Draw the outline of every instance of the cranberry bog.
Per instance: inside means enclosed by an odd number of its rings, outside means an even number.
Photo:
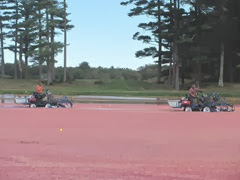
[[[64,179],[137,179],[170,180],[174,179],[187,180],[240,180],[240,106],[236,106],[235,112],[206,113],[198,112],[184,112],[180,110],[173,109],[167,105],[119,104],[74,104],[73,108],[66,109],[52,108],[30,108],[23,106],[0,104],[0,179],[8,180],[29,179]]]

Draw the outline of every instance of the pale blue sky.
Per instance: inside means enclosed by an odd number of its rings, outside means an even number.
[[[109,67],[113,66],[116,67],[136,69],[141,66],[154,63],[153,58],[146,58],[140,59],[135,57],[135,52],[145,47],[147,47],[140,42],[132,39],[133,34],[138,31],[137,25],[144,20],[144,16],[140,18],[136,17],[131,18],[126,15],[131,7],[119,5],[122,0],[67,0],[68,6],[68,12],[72,14],[68,16],[75,28],[68,32],[68,43],[70,44],[67,49],[68,66],[78,66],[81,62],[85,61],[89,62],[90,66],[95,67],[101,66],[104,67]],[[63,54],[59,54],[56,59],[58,60],[57,66],[63,66]],[[8,60],[12,55],[8,54]],[[57,38],[63,38],[61,35]]]
[[[75,26],[75,28],[68,33],[68,39],[70,44],[68,47],[68,55],[69,65],[75,66],[84,61],[89,62],[90,66],[98,67],[96,66],[108,67],[112,66],[117,67],[127,67],[135,69],[145,64],[153,63],[153,59],[143,59],[135,58],[135,52],[143,48],[145,46],[141,43],[132,39],[133,34],[139,30],[137,27],[138,23],[144,18],[132,18],[128,17],[129,7],[119,5],[122,0],[68,0],[68,11],[71,13],[70,18]]]

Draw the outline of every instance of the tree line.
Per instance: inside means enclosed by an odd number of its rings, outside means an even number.
[[[3,79],[5,76],[5,57],[4,50],[11,50],[14,54],[14,58],[13,62],[14,66],[14,78],[26,79],[29,78],[29,61],[38,67],[39,80],[42,80],[43,76],[43,65],[47,65],[47,83],[50,84],[55,80],[55,56],[60,52],[64,50],[64,58],[63,81],[66,81],[66,65],[67,31],[73,28],[74,26],[70,24],[68,17],[66,0],[59,1],[57,0],[0,0],[0,41],[1,50],[0,54],[1,58],[1,75]],[[63,41],[56,41],[56,35],[64,33]]]
[[[138,71],[126,68],[119,68],[113,67],[113,66],[109,68],[101,67],[91,67],[88,62],[85,61],[81,63],[76,67],[67,67],[67,82],[70,83],[74,82],[77,79],[84,79],[93,80],[98,84],[103,84],[111,80],[144,80],[156,77],[155,69],[149,70],[151,71],[147,70],[146,69],[147,73],[144,71]],[[63,67],[55,67],[55,79],[54,83],[59,83],[63,82]],[[8,74],[4,77],[10,79],[14,77],[14,64],[10,63],[6,63],[5,66],[6,74]],[[32,66],[30,67],[29,68],[29,72],[28,72],[31,79],[38,79],[39,77],[39,70],[38,66]],[[46,80],[47,75],[46,73],[42,73],[43,77],[42,82],[46,83],[47,78]],[[47,64],[42,66],[43,72],[47,72],[48,66],[47,68]],[[147,74],[147,76],[145,75],[144,74]],[[144,77],[144,79],[141,78]]]
[[[224,86],[224,81],[235,82],[239,81],[240,57],[240,0],[129,0],[125,1],[120,4],[125,6],[129,5],[131,8],[128,14],[130,17],[139,16],[145,16],[148,21],[140,23],[138,26],[140,30],[133,35],[133,39],[140,41],[146,44],[146,48],[136,52],[136,57],[151,57],[155,59],[157,66],[153,65],[139,68],[138,73],[140,73],[142,79],[157,77],[157,82],[162,83],[167,81],[174,88],[178,90],[181,84],[183,85],[186,78],[191,79],[199,83],[206,79],[210,81],[218,81],[219,86]],[[38,77],[40,81],[44,76],[43,72],[47,72],[47,83],[50,84],[56,79],[57,73],[61,73],[62,81],[66,82],[69,77],[79,78],[86,77],[95,77],[98,68],[89,68],[96,71],[87,71],[88,73],[80,73],[78,67],[72,69],[68,68],[71,72],[67,73],[66,61],[67,45],[67,31],[73,28],[68,17],[66,0],[0,0],[0,37],[1,75],[3,79],[6,75],[6,71],[13,73],[13,78],[27,78],[38,69]],[[8,65],[8,70],[6,70],[4,52],[7,49],[14,52],[13,67]],[[55,68],[55,57],[60,51],[64,51],[64,68]],[[63,33],[63,42],[57,40],[56,35]],[[29,68],[29,63],[33,64],[34,68]],[[113,67],[112,71],[119,73]],[[138,75],[135,75],[139,79]]]
[[[132,17],[137,16],[146,16],[149,21],[140,23],[138,27],[141,31],[137,32],[133,35],[133,39],[140,41],[146,44],[146,48],[136,52],[136,57],[150,57],[155,58],[158,65],[157,75],[159,84],[162,80],[162,65],[168,65],[168,81],[175,89],[179,90],[180,84],[184,84],[184,80],[191,72],[191,75],[197,83],[201,83],[205,74],[210,79],[216,79],[219,86],[224,86],[224,80],[231,82],[239,81],[240,53],[240,0],[128,0],[120,3],[124,6],[129,5],[131,8],[128,16]]]
[[[91,67],[88,62],[85,61],[81,63],[76,67],[67,67],[67,83],[73,83],[76,79],[85,80],[94,80],[98,84],[104,84],[110,81],[115,80],[129,80],[142,81],[146,81],[150,83],[156,83],[157,79],[157,75],[158,65],[156,64],[149,64],[142,66],[140,66],[137,70],[133,70],[128,68],[119,68],[111,66],[110,68],[102,67],[101,66],[97,67]],[[55,79],[54,83],[59,83],[63,82],[63,67],[55,67]],[[190,70],[187,70],[187,73],[185,73],[185,84],[182,84],[181,89],[188,88],[194,80],[192,78],[192,74]],[[6,63],[5,66],[6,74],[8,74],[4,77],[10,79],[14,77],[14,64],[10,63]],[[29,66],[29,76],[33,79],[39,79],[39,70],[38,66]],[[168,85],[169,70],[169,66],[165,65],[162,68],[162,83]],[[205,75],[202,79],[203,82],[214,82],[217,80]],[[42,81],[47,84],[47,74],[43,73],[43,77]],[[42,68],[44,73],[47,72],[48,66],[43,64]],[[240,82],[240,75],[237,81]],[[207,73],[207,71],[203,70],[203,73]],[[240,74],[240,68],[239,71]]]

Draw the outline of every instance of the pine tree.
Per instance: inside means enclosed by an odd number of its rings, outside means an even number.
[[[19,22],[21,15],[20,17],[19,10],[19,0],[9,0],[8,3],[9,1],[8,9],[11,10],[10,19],[9,23],[7,27],[8,27],[9,31],[7,35],[7,37],[13,41],[14,43],[13,45],[9,45],[8,48],[8,49],[14,53],[14,78],[17,79],[18,75],[18,65],[17,54],[19,50],[18,42],[19,34]],[[21,74],[21,68],[19,68]]]
[[[24,61],[25,69],[24,67],[25,73],[25,77],[26,79],[30,77],[28,77],[28,72],[29,58],[34,56],[35,49],[37,48],[36,42],[37,36],[37,21],[35,7],[35,2],[30,0],[22,0],[21,8],[20,13],[21,13],[23,17],[23,21],[19,23],[19,25],[22,37],[22,43],[24,58],[25,56],[25,63]]]
[[[54,65],[56,61],[55,59],[55,55],[62,51],[63,46],[64,45],[60,42],[55,41],[55,35],[59,33],[58,29],[63,20],[61,18],[64,13],[63,10],[63,8],[60,8],[60,3],[57,2],[59,1],[53,0],[49,0],[47,5],[46,8],[46,19],[47,39],[50,49],[50,53],[48,58],[47,56],[48,75],[48,84],[51,84],[55,78],[55,72],[54,74],[55,65]]]
[[[209,63],[209,64],[217,59],[220,59],[219,63],[220,71],[216,70],[219,74],[219,86],[223,86],[224,70],[225,65],[224,61],[226,54],[225,52],[229,45],[235,41],[238,36],[238,32],[232,29],[236,23],[231,16],[229,12],[231,11],[232,7],[231,8],[228,6],[236,0],[222,0],[218,1],[198,0],[192,0],[190,5],[194,8],[190,12],[189,18],[192,19],[193,24],[191,24],[191,31],[188,32],[188,34],[193,36],[190,50],[194,66],[197,67],[195,73],[197,75],[195,79],[198,81],[201,81],[201,65],[205,63]],[[218,56],[216,52],[221,53]],[[212,51],[211,53],[210,48]]]
[[[64,67],[63,78],[63,82],[66,82],[67,78],[67,31],[71,30],[74,26],[70,24],[69,25],[70,21],[67,17],[68,17],[69,13],[67,13],[67,5],[66,0],[63,1],[63,6],[64,16],[62,17],[63,21],[63,23],[60,23],[59,29],[60,28],[64,33]]]
[[[180,7],[181,1],[179,0],[162,1],[158,0],[148,0],[150,1],[142,0],[137,0],[133,1],[129,1],[121,3],[122,5],[126,5],[134,3],[136,7],[130,10],[129,16],[133,16],[144,15],[148,17],[153,17],[150,19],[155,19],[155,21],[151,21],[148,23],[142,23],[138,26],[145,30],[151,32],[147,35],[141,35],[139,32],[135,34],[134,38],[148,44],[156,43],[152,46],[136,53],[136,57],[152,56],[153,58],[158,57],[158,81],[160,81],[161,73],[161,67],[162,63],[170,63],[170,75],[169,79],[173,79],[172,80],[173,87],[179,90],[179,68],[180,64],[178,54],[178,42],[182,32],[181,29],[182,14],[184,14],[184,9]],[[171,75],[173,71],[173,76]]]
[[[190,9],[187,13],[187,15],[183,17],[183,21],[184,25],[182,36],[180,36],[179,45],[179,56],[181,60],[182,70],[184,72],[185,63],[190,64],[190,68],[193,72],[194,79],[198,86],[201,81],[202,73],[202,65],[205,64],[210,63],[216,59],[211,57],[214,52],[214,46],[211,46],[211,43],[208,38],[209,34],[213,33],[216,22],[214,11],[215,3],[214,1],[202,0],[191,0],[193,1],[188,1],[188,5]],[[182,82],[184,82],[184,74],[182,74]]]
[[[63,82],[66,82],[67,78],[67,7],[66,0],[64,0],[63,4],[64,2],[64,67],[63,78]]]
[[[5,50],[4,42],[6,34],[7,33],[3,30],[6,28],[8,19],[9,19],[9,17],[7,13],[7,4],[8,4],[6,0],[0,0],[0,35],[1,57],[1,75],[3,79],[5,75],[5,59],[4,48]]]
[[[43,28],[44,18],[44,7],[46,2],[43,0],[37,0],[36,3],[37,3],[36,6],[37,15],[36,13],[38,24],[38,39],[37,43],[38,45],[38,49],[35,53],[35,59],[38,63],[39,69],[39,81],[42,81],[43,75],[43,70],[42,66],[44,62],[44,56],[43,52],[44,42],[44,32]]]
[[[127,15],[131,16],[129,17],[142,15],[146,16],[151,17],[152,21],[145,23],[140,23],[138,27],[144,30],[144,32],[148,32],[148,34],[142,34],[138,32],[134,34],[133,39],[141,41],[146,44],[150,45],[150,47],[148,47],[142,50],[136,52],[136,57],[149,57],[158,58],[157,62],[158,64],[158,78],[157,82],[161,84],[161,75],[162,59],[165,52],[162,50],[164,45],[165,46],[167,45],[163,43],[165,37],[163,32],[166,31],[166,25],[164,24],[163,17],[166,13],[163,9],[164,9],[164,4],[162,0],[152,0],[148,1],[144,0],[137,0],[133,1],[131,0],[126,2],[122,2],[121,5],[126,5],[133,4],[136,6],[135,7],[131,9],[129,14]]]

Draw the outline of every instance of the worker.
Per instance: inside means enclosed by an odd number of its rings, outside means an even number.
[[[195,98],[196,100],[197,97],[197,93],[199,92],[203,92],[203,90],[198,88],[197,88],[195,84],[193,84],[189,90],[188,92],[190,101],[193,102]]]
[[[44,89],[42,83],[43,82],[38,82],[38,84],[36,88],[37,98],[37,99],[42,100],[45,96],[44,92],[43,94]]]

